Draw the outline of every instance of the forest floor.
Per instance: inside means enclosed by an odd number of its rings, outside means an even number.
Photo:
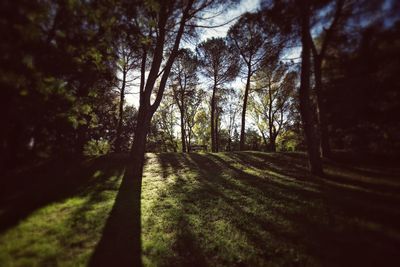
[[[92,159],[81,159],[58,161],[19,170],[9,174],[0,181],[0,266],[112,266],[113,258],[138,253],[144,266],[400,266],[400,166],[383,161],[347,161],[345,155],[339,155],[336,160],[325,161],[326,176],[322,178],[311,177],[307,171],[307,163],[304,153],[233,152],[229,153],[175,153],[147,154],[140,202],[133,205],[133,199],[141,193],[134,188],[123,183],[129,163],[127,156],[113,155]],[[141,233],[141,239],[123,238],[131,233]],[[129,222],[136,220],[141,223],[135,225]]]

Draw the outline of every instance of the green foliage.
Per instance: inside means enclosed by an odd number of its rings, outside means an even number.
[[[290,130],[287,130],[277,137],[277,151],[295,151],[299,150],[299,145],[300,143],[298,135],[294,132]]]
[[[106,140],[93,140],[93,139],[88,141],[84,148],[84,155],[89,156],[98,156],[107,154],[110,150],[110,145],[108,141]]]
[[[91,2],[71,1],[40,1],[34,3],[30,1],[2,2],[0,7],[8,16],[1,16],[1,34],[8,37],[3,40],[0,50],[2,56],[0,84],[2,88],[1,93],[1,113],[8,118],[3,125],[4,130],[0,135],[1,144],[0,165],[7,164],[46,152],[49,155],[69,153],[82,153],[83,145],[97,134],[98,124],[108,120],[113,115],[108,112],[101,112],[102,109],[113,110],[111,103],[113,97],[111,91],[115,77],[115,58],[112,38],[115,21],[111,15],[116,10],[107,8],[115,1],[102,1],[102,5],[96,5]],[[31,141],[33,139],[33,146],[28,146]],[[2,161],[6,157],[9,163]]]
[[[196,122],[193,128],[193,130],[195,137],[195,141],[197,144],[210,146],[210,119],[209,115],[206,110],[201,108],[196,114],[195,117],[195,122]]]

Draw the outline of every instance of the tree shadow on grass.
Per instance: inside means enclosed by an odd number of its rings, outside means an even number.
[[[109,156],[93,159],[83,159],[83,158],[56,160],[33,168],[26,169],[16,173],[9,173],[2,179],[0,189],[0,233],[1,233],[14,226],[19,222],[27,217],[34,211],[49,204],[57,202],[81,193],[99,183],[103,182],[123,168],[124,161],[116,160]]]
[[[91,266],[142,266],[141,251],[141,181],[135,177],[132,177],[132,166],[128,165],[125,171],[125,174],[121,183],[114,205],[104,228],[102,236],[93,253],[88,266]]]
[[[164,261],[163,265],[168,266],[208,266],[204,253],[198,243],[198,237],[192,228],[187,212],[195,212],[189,207],[195,205],[193,195],[191,195],[190,181],[185,175],[187,171],[193,171],[193,165],[184,160],[184,154],[170,153],[162,153],[157,156],[163,179],[165,180],[173,178],[174,182],[168,184],[164,189],[167,194],[175,199],[179,205],[173,207],[166,203],[163,196],[158,197],[157,208],[163,209],[163,213],[159,215],[169,224],[174,225],[174,231],[176,231],[176,238],[171,248],[173,252],[174,256],[168,254]],[[165,205],[169,206],[165,210]]]
[[[301,157],[290,160],[284,155],[276,157],[266,154],[255,154],[263,160],[255,162],[253,153],[235,153],[231,154],[210,154],[204,155],[192,154],[188,156],[194,163],[201,174],[199,178],[214,188],[215,194],[231,202],[234,209],[250,218],[249,225],[258,224],[262,227],[249,227],[235,220],[231,220],[253,240],[256,247],[262,247],[269,241],[260,239],[261,234],[260,229],[285,240],[289,247],[300,243],[304,247],[307,254],[319,259],[322,264],[329,266],[349,266],[354,265],[373,266],[381,263],[385,265],[393,263],[396,253],[396,248],[400,243],[396,227],[400,222],[398,208],[398,195],[380,195],[382,190],[381,186],[368,185],[369,192],[364,188],[354,189],[351,180],[340,180],[340,184],[330,183],[330,179],[338,181],[336,176],[330,176],[329,180],[310,178],[306,181],[307,173],[303,168],[294,166],[287,168],[290,162],[297,162],[299,166],[306,164]],[[231,199],[221,192],[218,188],[228,189],[232,192],[241,190],[247,198],[254,198],[259,206],[271,209],[275,215],[270,220],[260,217],[256,214],[246,212],[239,202]],[[295,227],[296,232],[286,232],[277,225],[273,218],[283,218],[286,223]],[[237,167],[238,165],[257,170],[266,170],[264,174],[254,175]],[[239,186],[223,177],[228,170],[243,186]],[[273,208],[273,202],[280,202],[285,205],[282,209]],[[276,172],[280,176],[273,178],[268,170],[273,170],[272,175]],[[299,182],[292,183],[296,176],[300,176]],[[262,196],[263,192],[266,198],[258,198],[256,192]],[[277,182],[276,178],[283,180]]]

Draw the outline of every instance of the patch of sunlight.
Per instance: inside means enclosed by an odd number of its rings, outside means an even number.
[[[0,235],[0,266],[86,266],[94,248],[101,237],[103,228],[114,203],[115,198],[118,191],[118,186],[114,186],[113,190],[104,189],[100,191],[99,187],[84,194],[68,198],[62,201],[50,204],[35,211],[17,225]],[[120,180],[115,177],[110,177],[110,181],[119,184]],[[118,178],[122,178],[121,174]]]
[[[98,170],[93,174],[93,178],[97,178],[102,175],[103,172],[99,170]]]
[[[0,236],[1,256],[6,256],[6,258],[0,258],[0,262],[11,262],[17,266],[26,264],[33,265],[39,265],[45,261],[51,261],[63,253],[63,248],[64,236],[68,231],[68,220],[72,213],[84,203],[87,199],[80,197],[75,197],[67,200],[61,203],[55,203],[40,209],[35,212],[29,217],[21,222],[15,227]]]

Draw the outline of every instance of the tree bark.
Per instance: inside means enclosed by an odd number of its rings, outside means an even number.
[[[331,24],[326,31],[326,35],[322,42],[321,48],[319,54],[313,40],[310,35],[310,42],[314,60],[314,69],[315,87],[317,103],[317,117],[320,130],[320,152],[323,157],[329,158],[331,155],[331,150],[329,140],[329,134],[325,107],[323,101],[323,95],[322,90],[323,86],[322,79],[322,63],[326,54],[327,49],[335,29],[338,24],[341,17],[345,1],[346,0],[337,0],[335,13]]]
[[[310,98],[310,67],[311,43],[310,45],[311,38],[309,30],[310,24],[310,9],[309,2],[306,0],[300,2],[301,22],[301,40],[302,44],[301,63],[301,77],[299,93],[300,106],[300,110],[307,148],[310,170],[312,174],[319,175],[323,175],[322,163],[319,151],[318,144],[319,144],[313,121],[313,115]]]
[[[246,115],[247,105],[248,96],[250,88],[251,70],[251,66],[248,66],[248,73],[246,83],[244,98],[243,102],[242,117],[241,125],[240,144],[240,149],[241,151],[245,150],[245,119]]]
[[[126,72],[125,64],[123,68],[123,73],[121,89],[120,95],[119,110],[119,116],[116,135],[114,146],[115,148],[115,152],[120,152],[121,150],[121,139],[123,120],[123,108],[125,96],[126,78],[127,70]]]
[[[137,123],[138,127],[136,127],[135,132],[135,137],[133,143],[131,152],[132,160],[132,164],[134,167],[132,173],[135,179],[142,179],[142,174],[144,159],[146,140],[149,129],[151,118],[152,116],[148,109],[149,108],[144,105],[139,106]]]
[[[144,161],[145,148],[147,133],[148,133],[151,119],[154,113],[160,104],[162,98],[172,65],[178,53],[180,41],[184,32],[185,24],[189,11],[193,4],[193,0],[189,0],[184,10],[182,16],[177,34],[170,54],[165,65],[154,103],[150,105],[151,94],[159,74],[160,67],[163,59],[163,55],[166,35],[166,26],[168,18],[166,2],[161,2],[162,4],[160,10],[158,25],[159,33],[157,37],[156,46],[154,50],[152,62],[146,83],[144,82],[145,66],[142,64],[140,91],[140,101],[138,113],[137,126],[135,130],[135,135],[131,150],[133,170],[131,178],[141,180]],[[147,60],[144,56],[142,63]]]
[[[180,110],[180,114],[181,128],[181,139],[182,149],[182,153],[183,153],[187,152],[186,145],[186,137],[185,132],[184,115],[184,109],[183,104],[182,102],[182,106]]]
[[[268,108],[268,117],[269,135],[269,149],[271,152],[275,152],[276,151],[275,144],[275,138],[273,129],[274,125],[273,126],[274,120],[272,112],[273,105],[272,96],[272,91],[271,84],[269,81],[268,88],[268,95],[269,99]]]
[[[215,126],[215,138],[216,152],[219,152],[219,146],[220,142],[219,133],[219,119],[220,113],[218,107],[216,111]]]
[[[269,148],[271,152],[276,152],[276,135],[272,135],[271,137],[270,135],[269,142]]]
[[[325,107],[323,102],[322,85],[322,59],[319,55],[314,55],[314,68],[315,84],[315,88],[317,103],[317,118],[319,123],[320,131],[320,151],[322,156],[329,158],[331,155],[331,151],[329,141],[329,135],[327,123],[326,118],[326,112]]]
[[[216,85],[214,85],[213,90],[211,101],[211,127],[210,131],[211,137],[211,150],[212,152],[216,152],[216,144],[215,125],[215,105],[216,89],[217,91]]]
[[[187,147],[187,151],[190,152],[191,148],[191,142],[192,132],[192,128],[188,126],[188,140]]]
[[[263,131],[260,129],[261,134],[263,142],[265,146],[265,150],[268,150],[268,145],[269,147],[267,140],[267,139]]]

